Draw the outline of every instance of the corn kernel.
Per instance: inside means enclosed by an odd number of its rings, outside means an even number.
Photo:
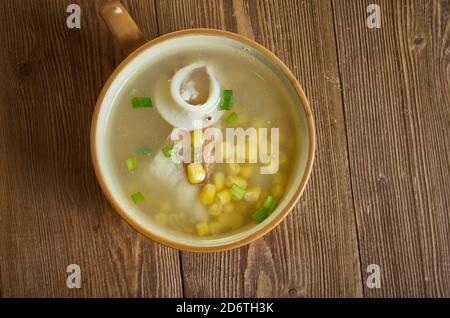
[[[234,202],[230,202],[226,203],[223,207],[223,212],[225,213],[229,213],[233,211],[234,211],[235,207],[236,206],[232,203]]]
[[[261,192],[261,188],[259,187],[252,187],[248,189],[244,197],[245,201],[250,202],[257,202],[259,199]]]
[[[248,184],[246,180],[240,177],[234,176],[228,176],[227,179],[227,186],[230,187],[234,184],[235,184],[244,189],[246,189]]]
[[[197,223],[196,226],[197,234],[200,236],[206,236],[210,234],[209,226],[207,222],[200,222],[202,223]]]
[[[239,164],[234,163],[230,163],[225,165],[225,171],[228,175],[235,176],[239,174],[240,168],[241,168]]]
[[[213,182],[216,187],[216,190],[219,191],[223,190],[225,187],[225,177],[224,173],[220,172],[216,172],[213,176]]]
[[[213,203],[208,209],[208,214],[212,216],[217,216],[221,214],[223,210],[222,211],[222,206],[218,203]]]
[[[231,190],[226,189],[221,191],[216,194],[217,201],[222,205],[224,205],[231,201],[232,195],[230,191]]]
[[[166,225],[169,221],[169,218],[167,214],[163,212],[159,212],[153,216],[156,222],[162,225]]]
[[[239,173],[240,176],[246,179],[248,179],[252,177],[254,173],[254,165],[250,164],[245,164],[247,165],[242,166]]]
[[[204,181],[206,174],[205,170],[202,164],[200,163],[192,163],[187,166],[188,178],[189,182],[193,184],[198,184]]]
[[[212,184],[206,184],[202,189],[200,192],[200,201],[205,205],[209,205],[213,203],[214,201],[215,196],[216,192],[216,186]]]
[[[282,196],[284,192],[284,188],[281,184],[277,184],[272,188],[271,195],[277,199],[280,199]]]

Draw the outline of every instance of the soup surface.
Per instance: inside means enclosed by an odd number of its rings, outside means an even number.
[[[247,50],[222,46],[199,46],[194,48],[182,49],[161,57],[152,64],[144,66],[127,81],[115,99],[112,113],[108,122],[108,150],[115,166],[114,177],[125,197],[135,204],[143,215],[159,226],[190,235],[212,237],[228,235],[245,227],[253,226],[264,221],[272,213],[283,198],[297,155],[298,146],[297,131],[293,119],[294,105],[288,92],[270,68],[254,57]],[[171,160],[174,153],[173,143],[169,138],[174,128],[162,118],[154,104],[158,102],[154,97],[162,85],[169,84],[174,73],[185,66],[200,61],[212,67],[224,95],[225,90],[232,94],[232,101],[214,126],[222,131],[224,137],[222,158],[229,163],[175,163]],[[256,128],[257,137],[261,139],[260,128],[268,128],[269,143],[272,128],[278,128],[279,142],[278,170],[272,174],[262,174],[260,167],[265,166],[274,166],[274,162],[263,162],[249,163],[248,143],[232,142],[235,150],[229,150],[230,142],[226,142],[226,128]],[[193,153],[197,146],[206,144],[204,130],[192,131]],[[230,159],[239,147],[243,147],[246,161],[237,163]],[[135,97],[140,97],[141,101],[135,104]],[[204,98],[200,96],[198,100],[202,103]]]

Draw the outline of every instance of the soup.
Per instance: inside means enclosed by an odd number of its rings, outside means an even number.
[[[124,196],[137,206],[141,214],[159,226],[188,235],[207,237],[217,237],[229,235],[244,228],[254,226],[265,221],[283,198],[296,159],[299,146],[293,136],[298,136],[294,120],[294,104],[280,80],[271,69],[244,49],[215,45],[199,45],[195,47],[176,50],[143,67],[129,78],[115,98],[113,110],[108,121],[108,139],[107,146],[114,169],[114,176]],[[180,116],[176,117],[172,99],[168,102],[177,76],[186,75],[175,88],[175,92],[193,113],[208,103],[208,96],[218,93],[221,101],[210,104],[216,109],[201,120],[207,127],[197,128],[176,126],[190,126],[188,111],[180,111]],[[182,152],[173,138],[174,131],[182,128],[190,138],[190,162],[176,162],[173,158],[188,154],[185,147]],[[240,132],[255,132],[240,140],[226,138],[241,127]],[[221,142],[208,136],[208,128],[213,128],[224,136]],[[260,159],[263,142],[268,145],[267,156],[271,158],[270,162]],[[208,144],[215,150],[208,153],[215,156],[215,162],[206,162]],[[258,140],[256,144],[250,143],[250,135]],[[252,154],[257,153],[256,161]]]

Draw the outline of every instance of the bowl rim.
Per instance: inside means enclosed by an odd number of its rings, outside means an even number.
[[[158,37],[147,42],[129,55],[117,66],[104,85],[97,100],[94,111],[91,123],[90,139],[91,157],[96,177],[104,194],[115,210],[123,219],[137,231],[147,237],[154,241],[175,249],[191,252],[217,252],[224,251],[240,247],[248,244],[260,238],[276,227],[290,213],[301,196],[311,175],[315,155],[316,141],[315,125],[313,116],[309,102],[300,84],[287,66],[273,53],[255,41],[238,34],[222,30],[202,28],[196,28],[172,32]],[[259,230],[241,239],[221,245],[207,246],[195,246],[177,242],[155,234],[130,218],[127,212],[119,204],[110,191],[106,183],[102,174],[97,156],[96,137],[98,118],[103,101],[105,96],[118,75],[125,67],[132,60],[142,52],[162,42],[177,37],[186,36],[189,35],[200,35],[224,37],[241,42],[257,50],[268,58],[284,73],[295,90],[302,103],[306,118],[309,136],[309,140],[308,155],[305,170],[299,185],[294,194],[285,207],[278,215]]]

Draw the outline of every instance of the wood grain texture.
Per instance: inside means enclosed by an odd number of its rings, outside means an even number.
[[[362,271],[371,263],[380,264],[382,271],[382,289],[364,289],[365,296],[373,297],[382,296],[422,297],[429,296],[450,296],[450,164],[450,129],[449,122],[450,90],[450,1],[378,1],[382,10],[382,28],[370,30],[366,26],[366,7],[372,1],[354,1],[334,0],[334,4],[340,67],[342,78],[352,184],[357,217]]]
[[[89,128],[94,104],[102,86],[122,57],[104,24],[95,12],[99,1],[21,0],[2,0],[0,4],[0,149],[0,297],[90,297],[94,296],[131,297],[246,297],[250,296],[313,297],[450,296],[450,0],[378,0],[382,10],[382,29],[370,31],[366,26],[368,0],[188,0],[122,0],[148,39],[176,30],[197,27],[225,29],[253,38],[277,54],[291,69],[304,87],[314,112],[317,128],[318,145],[313,175],[298,205],[286,220],[267,236],[246,247],[222,253],[208,254],[180,253],[144,238],[121,220],[106,201],[95,179],[89,155]],[[82,289],[66,289],[66,266],[73,263],[80,264],[82,271]],[[74,2],[80,4],[82,11],[82,29],[66,28],[66,6]],[[365,283],[368,264],[380,264],[382,289],[368,289]]]
[[[162,34],[185,28],[210,27],[236,32],[252,37],[273,51],[286,62],[303,84],[316,116],[319,146],[313,176],[298,206],[285,221],[267,236],[248,246],[230,252],[202,255],[182,252],[183,278],[185,297],[198,297],[224,296],[233,297],[263,296],[284,297],[339,296],[362,297],[361,279],[352,196],[350,188],[343,109],[339,84],[331,2],[315,1],[235,1],[157,1],[157,8],[159,29]]]
[[[0,52],[0,278],[0,293],[3,297],[26,296],[37,297],[108,296],[143,297],[160,296],[182,296],[179,252],[161,246],[139,235],[119,218],[106,201],[95,179],[90,160],[89,131],[92,112],[97,97],[103,84],[118,62],[119,54],[106,29],[96,13],[94,1],[79,1],[82,11],[82,29],[67,29],[66,24],[66,6],[73,1],[19,1],[6,0],[0,2],[0,42],[4,48]],[[151,37],[156,35],[154,1],[134,1],[128,6],[144,31]],[[66,285],[66,267],[73,263],[80,264],[82,272],[82,289],[68,289]],[[145,16],[136,8],[145,9]]]

